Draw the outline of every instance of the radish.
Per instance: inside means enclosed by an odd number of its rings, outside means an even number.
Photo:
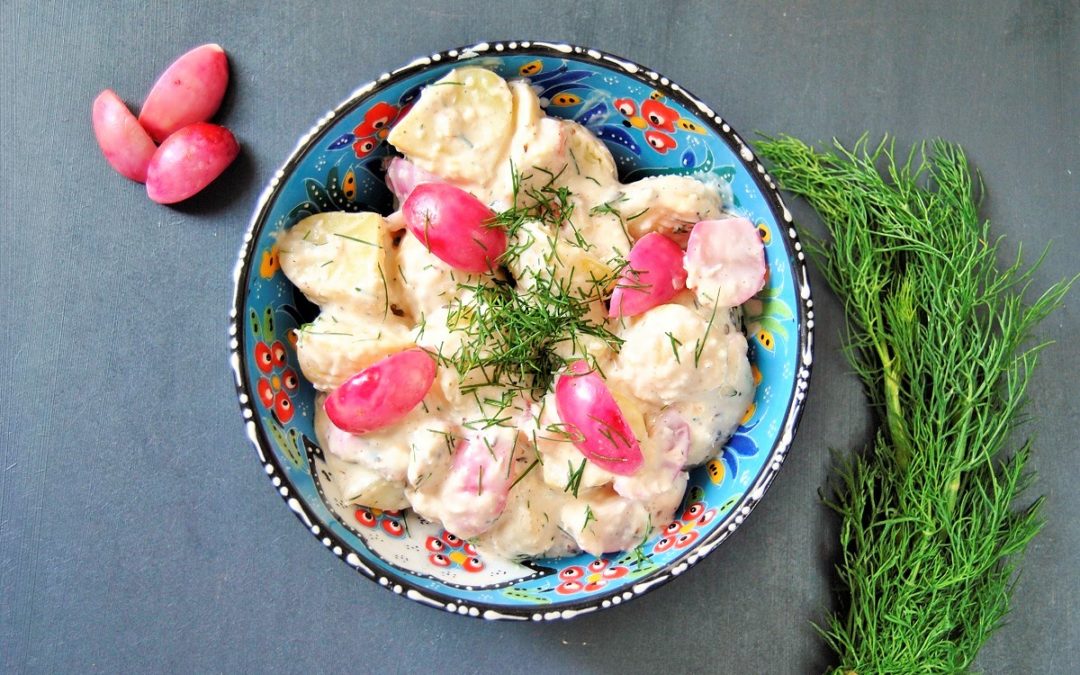
[[[404,203],[415,187],[421,184],[443,182],[440,177],[417,166],[411,162],[401,157],[394,157],[390,162],[387,168],[387,180],[390,188],[400,203]]]
[[[152,88],[145,101],[138,120],[154,140],[160,143],[173,133],[193,123],[208,121],[217,111],[223,99],[229,80],[227,55],[218,44],[206,44],[191,50],[180,57],[165,70]]]
[[[456,269],[471,273],[491,272],[508,246],[505,229],[493,224],[495,214],[474,196],[461,189],[446,183],[425,183],[415,187],[403,204],[402,209],[408,230],[416,237],[437,257]]]
[[[702,221],[696,224],[690,234],[685,257],[685,267],[687,274],[687,286],[695,291],[700,302],[726,307],[737,306],[747,301],[764,286],[766,271],[764,247],[753,223],[745,218],[728,218],[730,219]]]
[[[571,364],[566,372],[559,377],[555,390],[556,409],[561,420],[571,428],[573,443],[584,456],[600,468],[617,475],[631,475],[642,466],[644,458],[637,438],[600,374],[590,370],[585,361],[580,360]]]
[[[514,477],[508,470],[508,465],[512,462],[513,438],[517,432],[502,431],[488,434],[470,434],[454,446],[452,466],[441,488],[442,497],[448,505],[453,504],[442,514],[444,524],[448,530],[463,538],[473,537],[489,529],[506,507],[510,487],[514,481]]]
[[[386,357],[351,377],[327,397],[324,407],[327,416],[336,427],[355,434],[362,434],[394,424],[403,418],[421,402],[431,388],[436,374],[436,362],[427,352],[419,348],[411,348]]]
[[[628,265],[622,273],[612,294],[609,315],[613,318],[638,315],[652,308],[667,302],[686,286],[687,273],[683,267],[683,252],[677,243],[657,232],[651,232],[635,242],[628,255]]]
[[[142,183],[146,181],[147,169],[151,159],[157,149],[156,145],[125,104],[112,90],[106,89],[100,93],[93,103],[92,110],[92,127],[98,143],[108,163],[118,172],[129,179]]]
[[[192,196],[200,191],[221,174],[238,155],[239,147],[232,133],[223,127],[201,122],[187,126],[167,138],[150,160],[146,177],[147,194],[153,201],[164,204],[176,203]]]

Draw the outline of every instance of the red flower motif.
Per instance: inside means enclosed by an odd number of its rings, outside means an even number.
[[[484,569],[484,563],[478,556],[475,547],[471,544],[448,532],[444,531],[439,537],[429,536],[425,543],[425,548],[430,552],[429,561],[436,566],[445,568],[457,566],[471,573],[479,572]]]
[[[388,135],[390,126],[403,114],[403,109],[381,100],[368,110],[363,119],[353,130],[353,134],[356,139],[352,147],[357,158],[361,158],[371,153]]]
[[[673,521],[664,528],[664,535],[654,546],[653,551],[659,554],[673,549],[683,549],[694,543],[700,536],[696,529],[709,524],[716,516],[716,509],[707,509],[705,504],[701,502],[694,502],[688,506],[679,519]]]
[[[402,537],[407,533],[400,510],[383,511],[366,507],[358,507],[354,515],[359,524],[370,529],[380,528],[387,534],[396,538]]]
[[[602,589],[611,580],[623,577],[629,573],[629,569],[624,566],[610,566],[610,561],[599,557],[585,567],[571,566],[563,569],[558,575],[561,582],[555,591],[566,596],[582,592],[589,593]]]

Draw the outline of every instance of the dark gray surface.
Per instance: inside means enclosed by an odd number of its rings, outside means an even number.
[[[892,131],[903,142],[940,135],[964,144],[992,191],[986,210],[1012,251],[1021,240],[1034,251],[1052,239],[1054,247],[1034,282],[1039,288],[1080,268],[1077,204],[1080,200],[1080,11],[1078,2],[906,3],[614,2],[333,2],[245,7],[231,3],[1,3],[0,186],[0,303],[0,671],[567,671],[820,672],[829,659],[810,624],[828,607],[835,527],[815,496],[827,473],[827,448],[858,446],[871,429],[858,386],[838,355],[839,307],[817,278],[818,338],[812,395],[794,448],[771,492],[738,533],[690,574],[627,606],[555,625],[488,624],[447,615],[390,595],[324,552],[270,488],[243,433],[225,356],[225,323],[234,259],[257,193],[303,132],[353,87],[422,53],[487,39],[533,37],[576,42],[620,54],[658,69],[715,106],[740,131],[788,132],[810,140]],[[1039,491],[1047,495],[1048,526],[1030,550],[1010,623],[984,650],[980,667],[990,673],[1059,673],[1075,667],[1074,647],[1080,643],[1080,506],[1076,450],[1078,348],[1067,341],[1080,330],[1080,291],[1039,332],[1060,342],[1046,350],[1031,387]],[[142,189],[109,171],[88,128],[90,101],[105,86],[137,104],[171,58],[207,40],[220,42],[230,53],[234,81],[221,119],[235,131],[245,150],[225,179],[185,205],[169,209],[149,203]]]

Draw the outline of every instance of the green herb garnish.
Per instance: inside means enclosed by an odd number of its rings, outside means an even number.
[[[336,232],[332,235],[354,242],[359,243],[377,248],[382,248],[379,244],[362,239],[352,236]]]
[[[575,470],[572,463],[568,459],[569,476],[564,492],[571,492],[575,498],[577,498],[585,467],[587,462],[587,458],[583,458],[579,467]]]
[[[1034,327],[1058,306],[1073,280],[1056,283],[1027,305],[1022,298],[1038,265],[1025,268],[1019,256],[1008,266],[998,267],[999,246],[978,211],[982,192],[960,147],[939,141],[915,146],[906,158],[897,158],[891,140],[872,147],[863,138],[850,151],[839,145],[822,153],[789,136],[758,144],[784,189],[806,199],[822,218],[830,237],[811,241],[809,248],[824,276],[845,307],[847,318],[847,354],[882,424],[867,450],[839,460],[827,504],[841,517],[841,608],[819,630],[837,656],[836,673],[954,672],[968,670],[982,644],[1007,616],[1018,557],[1041,528],[1040,499],[1024,506],[1016,501],[1032,479],[1026,468],[1032,445],[1028,440],[1010,454],[1009,433],[1021,422],[1025,393],[1042,344],[1028,344]]]
[[[590,505],[586,505],[585,516],[584,522],[581,531],[584,532],[587,527],[588,527],[589,523],[597,520],[595,515],[592,510]]]

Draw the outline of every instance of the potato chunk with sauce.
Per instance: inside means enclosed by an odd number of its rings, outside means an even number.
[[[475,67],[456,68],[438,81],[428,86],[409,113],[395,125],[388,137],[389,142],[406,155],[418,166],[455,183],[485,184],[505,157],[513,130],[513,103],[510,89],[505,80],[489,70]]]
[[[327,212],[308,216],[294,225],[279,239],[279,254],[282,270],[310,301],[320,305],[335,305],[358,314],[382,314],[393,300],[389,297],[387,255],[390,245],[389,229],[380,215],[372,213]]]

